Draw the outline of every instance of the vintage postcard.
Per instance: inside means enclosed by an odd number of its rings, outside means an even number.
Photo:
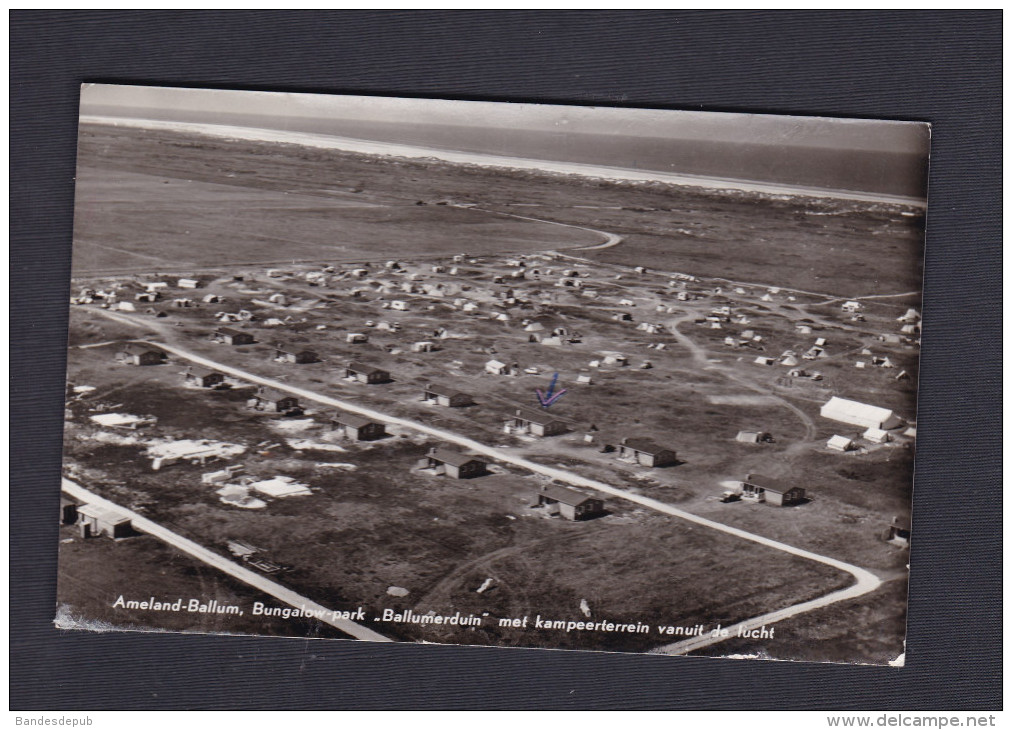
[[[82,87],[69,336],[57,626],[76,629],[194,632],[902,665],[904,660],[929,125],[910,122],[101,85]]]

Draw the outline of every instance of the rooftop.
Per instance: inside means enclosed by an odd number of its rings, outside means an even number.
[[[165,355],[162,351],[150,346],[143,345],[135,343],[125,344],[121,349],[121,351],[132,355],[137,355],[150,352],[154,352],[161,356]]]
[[[572,506],[578,505],[593,498],[584,493],[566,486],[551,484],[544,488],[540,493],[558,502]]]
[[[109,524],[116,525],[125,523],[131,521],[129,516],[115,509],[94,504],[86,504],[78,507],[78,512],[83,515]]]
[[[528,422],[542,425],[546,425],[550,423],[561,422],[561,420],[550,415],[546,412],[532,409],[517,409],[515,412],[515,417]]]
[[[425,385],[425,392],[447,397],[460,396],[469,396],[469,394],[463,392],[450,387],[438,384],[430,384]]]
[[[385,374],[386,371],[374,366],[352,361],[354,362],[348,362],[347,369],[357,373],[367,374]]]
[[[748,474],[744,480],[747,484],[764,489],[766,491],[783,494],[792,487],[770,477],[756,474]]]
[[[638,452],[651,455],[655,455],[663,451],[674,451],[674,449],[659,445],[650,439],[644,438],[631,438],[623,440],[623,445],[628,447]]]
[[[361,428],[368,425],[377,423],[376,421],[354,413],[341,413],[334,416],[333,421],[338,424],[355,428]]]
[[[440,462],[458,467],[472,461],[483,461],[474,456],[453,450],[444,448],[436,448],[429,452],[428,456]]]

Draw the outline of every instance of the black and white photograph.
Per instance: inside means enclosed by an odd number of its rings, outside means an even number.
[[[81,87],[74,216],[56,624],[64,630],[180,632],[904,666],[906,633],[930,125],[911,121],[97,84]]]

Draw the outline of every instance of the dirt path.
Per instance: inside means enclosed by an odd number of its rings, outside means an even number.
[[[591,532],[581,531],[566,535],[556,535],[523,545],[513,545],[498,549],[478,557],[453,569],[442,578],[416,602],[415,609],[419,611],[425,603],[446,595],[461,578],[469,571],[475,568],[482,567],[490,568],[493,563],[504,558],[531,551],[543,545],[593,537],[611,528],[602,527]]]
[[[558,226],[579,230],[587,231],[604,237],[605,241],[599,244],[588,246],[583,246],[573,247],[567,250],[583,251],[604,249],[616,246],[622,242],[622,237],[612,233],[579,225],[570,224],[524,216],[481,208],[472,208],[472,209],[491,214],[534,222]]]
[[[817,430],[814,423],[808,415],[785,399],[773,393],[768,389],[760,385],[756,384],[725,368],[710,362],[707,351],[693,341],[686,335],[680,332],[678,326],[693,319],[693,315],[688,314],[669,321],[665,326],[680,344],[688,350],[697,364],[704,370],[717,373],[739,384],[748,389],[767,396],[776,401],[778,405],[788,409],[797,416],[805,427],[804,441],[814,440]]]
[[[345,619],[335,619],[330,616],[330,610],[317,603],[194,542],[175,533],[153,521],[101,497],[69,479],[63,477],[61,491],[85,503],[110,508],[130,516],[134,528],[139,531],[148,534],[193,557],[295,608],[319,612],[318,619],[357,639],[371,641],[392,641],[386,637],[368,628]]]
[[[859,301],[885,299],[898,298],[913,296],[921,296],[922,292],[918,291],[907,292],[891,294],[876,294],[850,297],[849,300]],[[838,302],[848,301],[848,298],[838,297],[823,303],[826,304],[832,304]],[[907,306],[905,305],[897,305],[900,306]]]

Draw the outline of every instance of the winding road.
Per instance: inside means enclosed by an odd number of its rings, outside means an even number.
[[[666,503],[564,470],[539,464],[502,448],[492,447],[461,435],[409,419],[396,416],[259,375],[162,342],[144,341],[186,361],[215,370],[242,380],[289,393],[303,399],[364,416],[388,424],[398,426],[460,446],[503,463],[507,463],[573,486],[587,488],[646,507],[655,511],[846,572],[854,578],[853,585],[811,600],[748,619],[739,624],[748,628],[770,624],[796,615],[858,597],[877,589],[882,583],[878,576],[866,569],[690,513]],[[728,636],[704,636],[654,649],[657,653],[682,654],[731,638],[732,634]],[[146,328],[151,326],[127,316],[99,309],[93,310],[108,318]],[[240,567],[229,561],[225,561],[232,568]],[[220,561],[222,557],[209,553]]]

